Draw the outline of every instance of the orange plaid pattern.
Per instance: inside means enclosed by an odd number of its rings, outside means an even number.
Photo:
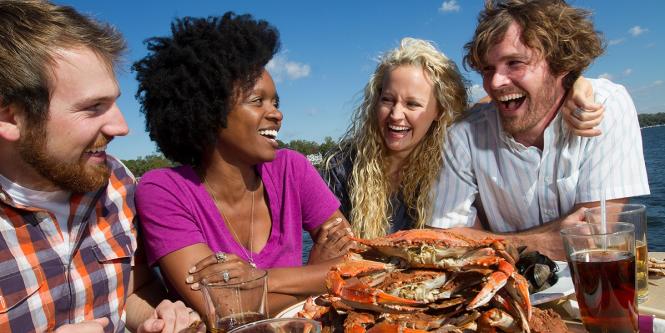
[[[111,324],[106,328],[107,332],[123,332],[125,319],[124,304],[134,253],[137,248],[135,227],[133,223],[135,213],[134,204],[135,178],[117,159],[109,157],[107,163],[112,171],[108,185],[95,193],[73,194],[70,203],[70,215],[69,219],[72,253],[66,253],[59,225],[51,213],[42,210],[16,205],[0,187],[0,303],[0,332],[39,332],[50,331],[64,324],[74,323],[95,318],[109,317]]]

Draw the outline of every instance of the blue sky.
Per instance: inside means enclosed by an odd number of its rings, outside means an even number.
[[[220,15],[230,10],[240,13],[248,13],[268,21],[279,29],[283,47],[269,69],[276,80],[284,119],[279,138],[283,141],[303,139],[321,142],[326,135],[337,139],[347,127],[352,109],[358,104],[361,92],[376,64],[376,59],[382,52],[395,47],[402,37],[415,37],[433,41],[445,54],[456,62],[472,84],[473,97],[483,95],[480,77],[475,72],[466,72],[461,65],[463,46],[470,38],[475,28],[477,15],[483,4],[483,0],[349,1],[266,1],[244,0],[204,1],[99,1],[78,0],[55,2],[70,5],[87,14],[116,26],[127,39],[129,48],[124,68],[118,75],[122,93],[119,103],[130,127],[130,135],[114,140],[109,149],[110,153],[123,159],[130,159],[156,152],[156,147],[147,136],[140,108],[134,97],[137,86],[134,74],[129,70],[130,64],[146,55],[144,40],[150,37],[168,35],[171,22],[175,17]],[[665,25],[663,17],[665,2],[660,0],[622,1],[590,0],[570,0],[570,4],[592,10],[596,29],[602,32],[608,44],[607,52],[584,73],[589,77],[606,77],[627,87],[631,93],[639,113],[665,112]]]

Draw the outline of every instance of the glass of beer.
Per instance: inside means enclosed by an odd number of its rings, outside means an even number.
[[[646,206],[641,204],[607,204],[606,209],[606,221],[611,222],[621,222],[632,223],[635,229],[637,277],[637,292],[638,302],[643,303],[648,297],[648,258],[647,235],[647,227]],[[586,210],[585,215],[586,221],[590,223],[600,223],[601,219],[600,206]]]
[[[313,320],[302,318],[276,318],[274,319],[268,319],[244,325],[233,330],[229,333],[286,333],[284,332],[293,333],[321,333],[321,324],[318,322]]]
[[[254,269],[242,273],[241,276],[230,279],[224,279],[224,272],[215,273],[203,279],[201,283],[201,289],[206,305],[206,325],[209,333],[225,333],[237,327],[250,323],[268,318],[267,309],[267,271]]]
[[[564,245],[584,326],[591,333],[617,333],[638,332],[638,315],[636,295],[636,277],[634,227],[631,223],[612,222],[605,225],[597,224],[582,224],[561,230]]]

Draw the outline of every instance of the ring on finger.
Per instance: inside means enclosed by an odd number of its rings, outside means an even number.
[[[223,251],[218,251],[217,253],[216,251],[214,255],[217,262],[218,263],[222,263],[226,261],[227,257],[226,253],[222,252]]]
[[[575,109],[573,113],[575,117],[579,119],[579,117],[580,119],[583,113],[585,111],[579,108],[578,108],[576,109]]]
[[[222,274],[222,279],[223,277],[224,282],[228,282],[230,279],[230,275],[228,271],[224,271]]]

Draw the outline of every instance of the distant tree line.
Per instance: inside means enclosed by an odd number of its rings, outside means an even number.
[[[638,114],[638,118],[640,126],[641,127],[653,126],[660,125],[665,125],[665,112],[660,113],[642,114]]]
[[[306,156],[315,164],[333,148],[337,146],[337,142],[330,136],[324,138],[323,143],[318,143],[314,141],[304,140],[293,140],[288,143],[283,142],[278,140],[279,147],[291,149],[297,151]],[[141,177],[144,173],[153,169],[174,166],[175,163],[167,159],[161,154],[154,154],[129,160],[123,160],[122,162],[128,167],[135,177]]]

